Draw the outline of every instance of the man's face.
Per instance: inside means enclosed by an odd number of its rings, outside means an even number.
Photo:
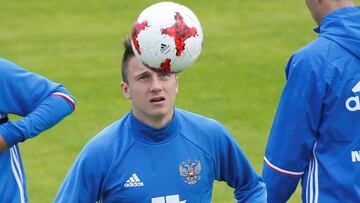
[[[177,92],[178,92],[178,79],[176,74],[172,74],[156,72],[146,67],[135,57],[131,57],[129,60],[127,73],[128,83],[121,82],[121,88],[124,95],[132,101],[132,112],[141,121],[148,124],[158,123],[165,124],[170,121],[173,115],[173,110]]]
[[[312,15],[313,18],[315,22],[319,25],[321,21],[322,16],[321,13],[321,4],[320,0],[305,0],[307,6]]]

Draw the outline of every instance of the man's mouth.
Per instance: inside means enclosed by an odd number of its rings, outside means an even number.
[[[150,98],[150,102],[155,103],[164,101],[166,99],[163,97],[155,97],[151,99]]]

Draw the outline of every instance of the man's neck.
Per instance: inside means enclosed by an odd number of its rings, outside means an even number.
[[[321,20],[316,22],[319,24],[324,17],[325,16],[330,13],[334,11],[342,8],[347,7],[355,6],[353,1],[347,0],[338,0],[340,1],[332,0],[325,0],[321,2],[320,3],[321,11],[320,18]]]
[[[343,0],[337,1],[329,0],[331,1],[326,1],[328,2],[326,7],[325,14],[327,14],[334,11],[342,8],[347,7],[355,6],[353,1],[347,0]]]
[[[141,121],[148,125],[154,128],[158,129],[164,126],[170,122],[171,121],[171,117],[170,119],[149,119],[145,121]]]
[[[164,126],[170,122],[173,117],[174,113],[174,109],[171,113],[164,116],[157,116],[159,117],[154,116],[150,116],[138,115],[137,113],[133,111],[133,115],[139,120],[147,125],[152,127],[156,129],[162,128]]]

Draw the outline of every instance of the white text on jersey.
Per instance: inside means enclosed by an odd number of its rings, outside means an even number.
[[[359,96],[353,96],[355,97],[350,97],[346,100],[345,104],[346,108],[350,111],[355,111],[360,110],[360,100]],[[360,92],[360,80],[352,89],[353,92],[356,93]]]
[[[180,201],[180,199],[179,195],[171,195],[169,196],[165,196],[152,198],[151,201],[152,199],[151,203],[186,203],[186,200]]]
[[[352,162],[360,162],[360,151],[352,151],[351,154],[352,158]]]

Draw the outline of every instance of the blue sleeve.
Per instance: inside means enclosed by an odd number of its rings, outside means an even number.
[[[3,137],[7,144],[9,148],[18,143],[26,140],[35,136],[58,123],[59,122],[73,111],[73,107],[66,100],[61,97],[57,96],[49,96],[42,102],[29,114],[21,119],[17,121],[11,122],[11,121],[4,124],[0,125],[0,133]]]
[[[80,153],[67,175],[64,180],[56,197],[54,201],[56,203],[79,202],[93,203],[99,200],[101,192],[101,186],[106,175],[106,171],[104,167],[109,167],[110,164],[106,163],[105,162],[106,157],[103,157],[101,150],[96,149],[95,142],[90,141],[84,148]]]
[[[250,163],[236,142],[231,136],[229,132],[224,128],[223,129],[222,137],[219,137],[218,148],[218,155],[216,159],[217,164],[216,169],[216,179],[222,181],[226,181],[229,186],[235,189],[234,194],[237,202],[246,203],[266,203],[266,193],[265,184],[252,167]]]
[[[324,96],[325,89],[323,81],[325,76],[322,65],[319,65],[319,61],[311,60],[309,56],[304,55],[298,56],[294,55],[290,60],[286,68],[287,82],[283,91],[267,144],[265,152],[263,171],[263,178],[266,184],[269,203],[279,203],[286,202],[295,190],[299,180],[302,178],[305,169],[309,163],[312,155],[312,150],[315,143],[322,110],[322,99]]]
[[[0,113],[5,114],[14,114],[24,117],[16,122],[9,122],[0,126],[0,134],[2,134],[9,147],[10,147],[29,138],[33,137],[56,124],[73,111],[75,103],[75,101],[71,94],[60,84],[51,81],[39,75],[26,70],[9,61],[0,58],[0,85],[1,89],[0,94]]]

